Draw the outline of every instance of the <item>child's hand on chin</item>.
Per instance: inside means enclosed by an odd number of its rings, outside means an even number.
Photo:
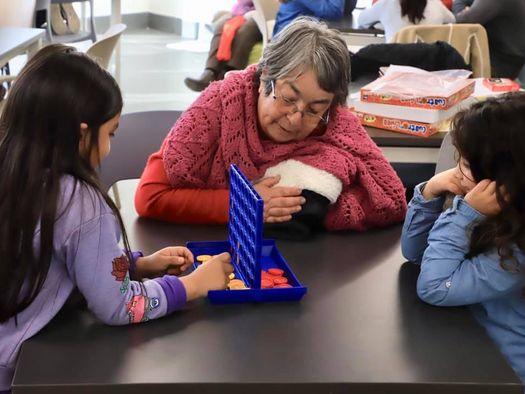
[[[470,206],[486,216],[493,216],[498,214],[501,210],[501,206],[497,200],[496,191],[496,182],[488,179],[484,179],[477,184],[473,189],[466,194],[465,200]]]
[[[446,171],[437,174],[432,177],[427,183],[424,188],[422,192],[423,197],[427,200],[430,200],[448,192],[452,193],[456,195],[464,195],[465,191],[461,185],[460,179],[457,175],[457,168],[453,168]]]

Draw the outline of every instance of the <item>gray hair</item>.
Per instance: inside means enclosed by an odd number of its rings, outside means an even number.
[[[348,86],[350,79],[350,57],[346,44],[337,30],[330,29],[323,23],[308,17],[299,17],[282,30],[266,47],[257,70],[257,74],[264,85],[265,94],[269,95],[271,91],[271,81],[291,76],[293,72],[299,69],[299,74],[311,68],[317,77],[319,86],[327,92],[335,94],[333,105],[345,104],[348,93]]]

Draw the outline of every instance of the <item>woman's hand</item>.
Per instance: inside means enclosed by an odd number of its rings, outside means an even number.
[[[185,247],[176,246],[178,247],[167,247],[156,252],[150,255],[139,258],[136,262],[135,273],[138,278],[152,278],[161,276],[165,274],[178,275],[186,270],[194,262],[194,257],[190,250]]]
[[[484,179],[477,184],[471,191],[466,194],[465,200],[470,206],[486,216],[493,216],[498,214],[501,210],[501,206],[497,200],[496,191],[496,182],[488,179]]]
[[[222,290],[226,288],[229,281],[229,276],[234,270],[231,264],[231,258],[229,253],[222,253],[222,254],[214,256],[209,260],[202,264],[194,271],[190,274],[180,278],[186,290],[187,300],[190,301],[194,299],[206,296],[209,290]]]
[[[253,186],[264,201],[264,222],[271,223],[285,222],[291,220],[292,214],[300,211],[302,206],[306,201],[301,195],[302,189],[295,187],[283,187],[275,186],[280,180],[279,176],[263,178]]]
[[[460,183],[460,179],[457,175],[457,169],[456,167],[440,173],[435,175],[428,181],[423,190],[422,194],[425,199],[428,200],[438,197],[447,192],[450,192],[456,195],[464,195],[465,192]]]

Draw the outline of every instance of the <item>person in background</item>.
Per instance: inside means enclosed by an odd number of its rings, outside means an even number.
[[[213,29],[213,34],[204,71],[199,78],[186,77],[184,81],[185,85],[190,89],[196,91],[202,91],[213,81],[223,79],[226,72],[233,70],[240,70],[245,68],[248,62],[250,52],[255,44],[262,40],[262,36],[253,18],[245,15],[254,9],[252,0],[238,0],[231,12],[221,13],[219,18],[212,23]]]
[[[158,152],[149,157],[135,196],[135,205],[139,215],[167,221],[189,223],[227,223],[229,202],[228,175],[230,164],[236,164],[252,183],[264,202],[264,220],[266,224],[291,223],[293,228],[306,235],[312,227],[330,230],[359,230],[385,226],[403,220],[406,204],[403,185],[388,161],[370,138],[355,115],[346,107],[350,68],[348,48],[337,32],[310,18],[301,17],[291,23],[267,45],[260,63],[212,84],[179,118],[167,136]]]
[[[525,149],[525,93],[519,92],[488,99],[458,114],[453,121],[452,140],[458,154],[458,163],[456,167],[435,175],[429,181],[416,186],[403,227],[402,238],[402,253],[408,260],[420,264],[421,268],[417,283],[417,293],[422,300],[432,305],[443,306],[470,305],[473,313],[499,347],[523,382],[525,382],[525,253],[525,163],[522,156]],[[446,209],[449,194],[452,196],[451,207]]]
[[[450,10],[452,10],[453,0],[441,0],[444,5]]]
[[[525,63],[525,0],[455,0],[453,4],[453,11],[456,16],[456,23],[478,23],[484,26],[487,32],[489,44],[492,77],[516,79]]]
[[[324,20],[337,20],[343,17],[344,12],[350,13],[355,7],[357,0],[347,0],[346,5],[344,0],[280,0],[281,4],[276,17],[276,21],[273,32],[273,36],[280,32],[281,30],[299,16],[308,16]]]
[[[72,293],[78,288],[86,300],[88,307],[101,322],[111,325],[122,325],[143,322],[169,314],[181,308],[190,300],[206,296],[209,290],[226,288],[228,276],[233,270],[228,253],[217,256],[184,277],[176,277],[193,263],[194,257],[186,247],[167,247],[148,256],[131,251],[118,209],[101,187],[96,169],[110,150],[110,139],[117,131],[122,105],[122,96],[116,80],[93,60],[69,47],[57,44],[44,47],[28,62],[13,85],[0,118],[0,214],[0,391],[9,390],[17,357],[22,343],[43,329],[63,307]]]
[[[385,37],[387,42],[391,41],[392,37],[401,29],[406,26],[422,24],[436,24],[455,23],[455,18],[451,11],[445,6],[441,0],[379,0],[369,8],[364,10],[359,14],[358,23],[360,26],[369,27],[377,23],[381,23],[385,32]]]
[[[452,10],[453,0],[441,0],[444,5],[450,10]],[[372,0],[372,4],[374,4],[379,0]]]

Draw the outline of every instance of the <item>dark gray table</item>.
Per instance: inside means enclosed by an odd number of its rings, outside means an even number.
[[[522,393],[519,380],[492,342],[464,308],[435,308],[419,301],[414,291],[418,268],[403,261],[399,247],[400,226],[387,229],[360,234],[324,234],[309,243],[280,242],[279,247],[301,281],[308,286],[308,292],[301,302],[213,306],[203,301],[171,316],[137,326],[107,327],[96,321],[88,311],[64,313],[38,335],[23,345],[14,381],[13,394],[34,393],[217,393],[404,393]],[[176,226],[147,220],[136,220],[134,214],[125,214],[132,245],[148,253],[165,246],[191,240],[226,239],[223,227]],[[130,212],[124,201],[124,212]]]
[[[337,21],[326,21],[329,27],[339,30],[343,33],[352,34],[384,35],[384,31],[380,29],[373,26],[371,27],[364,27],[358,25],[358,17],[361,11],[372,6],[372,0],[358,0],[355,8],[351,14],[346,14],[344,17]]]
[[[352,34],[357,34],[380,35],[384,35],[384,31],[373,26],[369,27],[364,27],[359,25],[357,21],[358,20],[358,16],[361,10],[355,9],[350,15],[346,15],[342,18],[336,21],[325,21],[330,28],[339,30],[341,33]]]

